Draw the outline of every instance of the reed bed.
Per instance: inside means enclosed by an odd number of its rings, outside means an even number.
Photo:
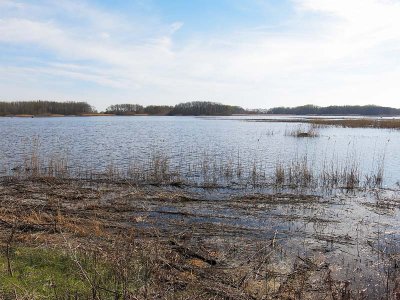
[[[330,126],[335,126],[349,128],[373,128],[400,129],[400,119],[372,119],[364,118],[362,119],[331,119],[333,120],[327,119],[314,119],[307,121],[315,125]]]
[[[331,126],[349,128],[365,128],[396,129],[400,129],[400,119],[387,119],[379,118],[381,119],[368,118],[346,119],[337,119],[321,118],[317,119],[313,118],[297,118],[293,119],[249,119],[245,121],[252,122],[263,122],[296,123],[303,123],[310,124],[316,128],[320,127]]]
[[[360,165],[355,155],[348,154],[344,161],[332,160],[323,162],[322,166],[318,165],[306,155],[294,157],[291,161],[278,162],[273,166],[267,166],[261,161],[255,158],[251,161],[245,161],[239,155],[221,158],[205,153],[195,158],[181,159],[178,163],[166,155],[160,152],[153,153],[147,159],[137,160],[133,159],[123,165],[110,162],[106,167],[92,169],[71,165],[66,157],[55,155],[47,157],[35,150],[26,156],[21,164],[1,167],[3,177],[24,179],[41,178],[52,178],[115,182],[124,181],[138,185],[166,185],[211,188],[246,188],[319,189],[344,189],[348,190],[381,187],[384,182],[384,156],[378,159],[377,166],[370,171],[361,171]]]

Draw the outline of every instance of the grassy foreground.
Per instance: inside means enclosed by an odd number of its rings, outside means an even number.
[[[0,263],[2,270],[7,269],[7,273],[2,272],[0,275],[0,282],[2,283],[1,292],[4,298],[33,298],[37,299],[42,298],[95,297],[98,289],[100,293],[99,296],[106,293],[102,291],[107,291],[117,297],[123,295],[126,290],[136,291],[142,284],[140,280],[140,271],[135,279],[128,282],[123,282],[115,278],[115,268],[108,262],[98,260],[94,257],[89,257],[82,255],[76,257],[59,249],[49,249],[37,247],[26,247],[20,246],[12,249],[9,255],[11,269],[8,269],[8,259],[4,256],[0,258]],[[131,267],[135,271],[134,263]]]

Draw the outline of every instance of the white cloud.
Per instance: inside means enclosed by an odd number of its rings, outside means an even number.
[[[285,32],[275,33],[273,28],[263,29],[244,28],[239,32],[228,32],[223,36],[208,35],[207,39],[193,36],[177,43],[173,36],[184,24],[178,20],[171,24],[133,20],[129,21],[123,16],[102,11],[80,2],[60,1],[41,11],[38,7],[24,5],[10,8],[10,1],[0,1],[0,6],[5,7],[5,13],[0,13],[0,44],[39,48],[52,55],[52,59],[37,57],[41,62],[40,66],[21,67],[12,65],[13,77],[29,73],[43,80],[43,87],[50,78],[92,82],[107,91],[99,96],[95,89],[82,91],[86,96],[96,96],[97,105],[101,108],[112,102],[125,101],[132,99],[143,104],[158,103],[175,103],[179,101],[203,99],[221,101],[251,107],[267,107],[277,105],[298,105],[312,102],[323,105],[335,103],[372,103],[399,106],[397,99],[400,95],[397,83],[400,72],[397,52],[400,48],[400,3],[396,1],[362,0],[292,0],[297,10],[296,20]],[[73,19],[75,24],[64,23],[53,17],[55,11],[63,11],[64,17]],[[33,98],[37,98],[41,91],[35,88]],[[64,98],[69,95],[64,89],[59,92]],[[5,72],[7,68],[0,68],[0,75]],[[79,95],[79,90],[71,92],[74,96]],[[9,94],[19,93],[8,88]],[[12,14],[15,8],[20,14]]]
[[[174,23],[170,25],[171,31],[170,30],[171,34],[173,34],[182,28],[184,24],[183,22],[174,22]]]

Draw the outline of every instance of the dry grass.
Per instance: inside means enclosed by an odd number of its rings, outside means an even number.
[[[333,120],[327,119],[317,119],[307,120],[306,122],[321,126],[334,126],[350,128],[377,128],[396,129],[400,129],[400,119],[372,119],[364,118],[362,119],[340,119],[336,120],[332,119]]]
[[[296,137],[301,138],[312,138],[317,137],[319,136],[319,132],[317,126],[314,126],[314,124],[312,124],[308,126],[303,126],[299,125],[297,128],[285,131],[285,135],[288,136]]]
[[[296,157],[289,161],[276,163],[275,168],[268,168],[260,162],[255,159],[251,162],[243,163],[240,156],[234,157],[216,158],[207,154],[194,161],[189,161],[175,166],[167,156],[160,153],[154,153],[146,160],[137,161],[133,160],[126,167],[110,164],[103,170],[93,170],[82,168],[75,168],[68,164],[68,160],[60,155],[45,157],[40,153],[38,141],[33,144],[31,153],[27,155],[22,163],[15,166],[1,167],[7,172],[6,177],[21,179],[60,179],[83,180],[106,182],[128,182],[133,185],[154,185],[187,186],[209,188],[229,188],[233,187],[270,188],[280,187],[293,189],[302,188],[316,189],[320,188],[327,189],[334,189],[341,188],[350,189],[373,188],[382,186],[384,182],[384,157],[377,160],[379,162],[377,168],[368,172],[361,172],[357,158],[352,155],[344,159],[342,164],[337,161],[325,162],[320,166],[308,160],[307,155]]]
[[[57,182],[17,182],[7,184],[7,200],[2,202],[0,217],[0,235],[6,240],[10,230],[16,228],[14,237],[7,247],[12,247],[11,267],[13,271],[11,275],[4,274],[4,270],[0,270],[0,296],[8,299],[33,298],[39,297],[61,299],[66,296],[76,299],[178,299],[194,299],[199,295],[204,299],[251,299],[254,292],[251,288],[243,289],[233,281],[234,275],[228,267],[227,272],[220,270],[220,266],[211,269],[220,255],[216,252],[201,247],[195,248],[186,245],[172,236],[157,238],[158,232],[149,229],[146,234],[128,227],[129,216],[106,204],[98,203],[96,209],[88,212],[82,210],[69,191],[82,194],[82,200],[91,199],[91,191],[76,184]],[[68,265],[69,279],[63,283],[58,281],[59,273]],[[30,195],[37,195],[38,191],[48,204],[37,206],[34,199],[30,199]],[[46,281],[46,277],[51,278],[55,289],[40,289],[40,283]],[[173,198],[174,194],[162,192],[159,196]],[[30,270],[29,277],[18,274]],[[37,262],[36,268],[31,269],[32,261]],[[21,199],[20,203],[14,202],[15,198]]]
[[[347,282],[332,278],[330,265],[317,257],[306,258],[297,253],[283,267],[279,262],[291,255],[281,243],[282,236],[276,233],[270,238],[259,241],[243,239],[250,234],[237,228],[205,227],[205,223],[193,224],[190,229],[181,224],[176,231],[168,232],[142,226],[144,217],[162,203],[176,203],[177,208],[188,201],[200,202],[182,190],[151,189],[102,183],[85,183],[77,181],[40,179],[33,181],[14,180],[0,185],[0,233],[3,249],[14,227],[16,234],[9,245],[13,254],[10,261],[13,275],[6,275],[6,269],[0,270],[0,280],[5,280],[3,287],[13,287],[11,293],[0,287],[0,296],[8,299],[41,298],[63,299],[67,297],[77,299],[277,299],[360,299],[358,290],[352,290]],[[285,203],[288,207],[318,202],[318,197],[297,195],[267,195],[258,194],[233,198],[226,204],[229,208],[242,207],[244,211],[262,204]],[[61,286],[57,276],[67,271],[70,276]],[[52,289],[42,290],[41,286],[49,277],[53,283]],[[398,271],[391,269],[389,280],[392,287]],[[29,270],[30,276],[17,275],[20,270]],[[215,244],[205,242],[212,235],[216,235]],[[143,218],[132,217],[134,211],[141,211]],[[396,291],[391,287],[390,294],[396,297]],[[228,234],[229,240],[223,239],[224,234]],[[39,262],[32,268],[32,261]],[[214,205],[223,205],[220,200]],[[4,252],[0,260],[5,258]]]
[[[30,118],[34,117],[34,115],[24,114],[18,114],[20,115],[15,115],[15,117],[21,117]]]
[[[349,119],[345,119],[313,118],[295,118],[291,119],[248,119],[245,121],[252,122],[267,122],[290,123],[305,123],[310,124],[316,127],[331,126],[343,127],[348,128],[370,128],[393,129],[400,129],[400,119],[366,118]]]

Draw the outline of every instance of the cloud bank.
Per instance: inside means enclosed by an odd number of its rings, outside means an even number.
[[[0,97],[5,100],[34,99],[86,100],[101,109],[112,103],[127,102],[145,104],[173,104],[184,101],[201,100],[219,101],[251,108],[312,103],[320,105],[339,104],[377,104],[399,107],[400,86],[397,82],[400,77],[399,61],[400,39],[400,1],[385,0],[295,0],[288,2],[286,9],[292,13],[273,23],[261,23],[257,26],[230,27],[215,31],[192,27],[181,20],[166,20],[161,12],[154,9],[136,12],[108,10],[93,2],[73,1],[22,1],[0,0]],[[260,5],[267,19],[272,5]]]

